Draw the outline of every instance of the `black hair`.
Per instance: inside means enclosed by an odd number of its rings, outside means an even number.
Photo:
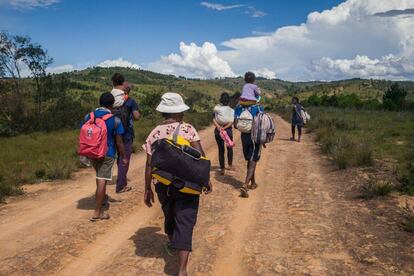
[[[125,81],[125,79],[123,75],[119,73],[115,73],[112,77],[111,79],[113,84],[113,86],[117,86],[122,85]]]
[[[296,101],[298,103],[300,103],[299,98],[295,96],[291,98]]]
[[[183,117],[184,115],[184,113],[182,112],[178,113],[161,113],[161,116],[165,119],[175,118],[179,117]]]
[[[254,73],[249,71],[250,72],[246,72],[244,78],[245,82],[248,83],[254,83],[256,78],[256,77]]]
[[[99,102],[101,107],[110,108],[114,104],[115,100],[114,96],[109,92],[104,92],[100,97]]]
[[[220,100],[219,100],[222,105],[227,106],[229,105],[230,101],[230,96],[227,92],[223,92],[220,97]]]

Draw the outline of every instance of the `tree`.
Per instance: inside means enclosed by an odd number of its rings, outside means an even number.
[[[3,30],[0,34],[0,70],[3,76],[11,77],[16,85],[16,92],[20,95],[20,88],[21,70],[23,54],[22,49],[26,48],[29,41],[27,37],[17,36],[12,36]]]
[[[40,80],[46,76],[46,68],[54,61],[50,56],[49,58],[47,51],[42,48],[39,44],[34,43],[34,44],[30,42],[30,38],[26,38],[27,42],[26,47],[22,49],[22,54],[23,56],[22,60],[27,66],[30,69],[32,77],[33,77],[36,83],[37,93],[37,113],[40,114],[42,110],[42,100],[43,102],[42,91],[43,89],[40,84]]]
[[[386,92],[383,97],[383,104],[384,108],[391,110],[402,110],[404,106],[407,93],[404,89],[400,87],[398,83],[395,83],[391,85],[391,86]]]

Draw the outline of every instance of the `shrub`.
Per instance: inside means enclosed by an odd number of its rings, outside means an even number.
[[[12,195],[16,195],[24,193],[20,187],[21,186],[16,185],[12,183],[6,182],[3,177],[0,176],[0,202],[3,202],[5,196]]]
[[[409,149],[405,157],[403,162],[400,163],[397,169],[397,178],[400,183],[399,188],[400,191],[407,194],[412,195],[414,195],[414,144],[412,144]]]
[[[381,197],[389,195],[393,190],[394,188],[392,184],[390,182],[386,181],[379,181],[373,178],[370,178],[361,188],[362,193],[361,197],[365,199],[371,199],[377,197]]]
[[[404,89],[400,87],[398,83],[394,83],[386,92],[383,97],[383,102],[384,108],[388,109],[389,110],[402,110],[405,104],[405,99],[407,95],[407,93]]]
[[[406,205],[406,206],[402,208],[403,216],[402,228],[406,231],[409,232],[414,233],[414,208],[409,206],[407,202]]]

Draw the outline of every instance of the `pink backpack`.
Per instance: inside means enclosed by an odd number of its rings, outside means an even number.
[[[114,114],[107,114],[101,117],[96,117],[93,111],[90,115],[90,119],[81,127],[79,139],[79,148],[78,153],[79,155],[88,157],[92,159],[101,159],[105,157],[108,149],[107,138],[107,129],[105,121],[112,117]]]
[[[225,142],[226,146],[231,148],[235,146],[235,144],[224,129],[221,129],[220,132],[220,136],[223,140]]]

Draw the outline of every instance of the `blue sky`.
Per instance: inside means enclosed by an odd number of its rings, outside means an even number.
[[[310,21],[308,16],[313,12],[332,11],[339,5],[349,4],[350,9],[372,9],[366,13],[386,12],[396,7],[411,8],[409,4],[402,7],[403,0],[360,0],[366,7],[355,6],[355,1],[323,0],[225,1],[192,1],[188,0],[172,1],[139,1],[125,0],[121,1],[97,0],[0,0],[0,29],[7,30],[11,33],[28,35],[48,49],[55,62],[53,66],[70,65],[77,69],[98,64],[106,60],[115,60],[119,58],[145,68],[158,71],[177,74],[182,73],[189,76],[210,77],[239,74],[251,67],[259,72],[271,71],[274,75],[289,79],[325,79],[347,77],[346,73],[341,75],[341,68],[334,68],[338,74],[330,76],[321,69],[320,75],[314,76],[308,72],[296,72],[288,68],[289,60],[265,64],[266,56],[278,60],[278,53],[282,57],[289,47],[280,50],[281,37],[266,51],[260,49],[252,54],[246,44],[256,45],[262,39],[273,39],[277,30],[284,27],[306,25],[308,30],[316,33],[310,40],[319,39],[321,43],[336,35],[326,26],[320,26],[320,33],[314,29],[326,21]],[[305,63],[321,62],[334,67],[336,63],[356,62],[359,54],[368,58],[368,62],[376,59],[380,60],[390,54],[398,54],[389,41],[385,41],[384,46],[370,56],[365,47],[351,51],[345,50],[346,54],[341,55],[342,46],[337,44],[338,54],[329,48],[336,46],[328,43],[328,56],[324,57],[322,53],[302,58]],[[195,62],[200,64],[199,68],[191,68],[195,63],[187,58],[179,42],[184,42],[191,54],[213,51],[209,57]],[[224,72],[213,72],[216,68],[211,68],[210,72],[202,66],[206,59],[214,59],[217,56],[218,61],[206,67],[224,67]],[[318,52],[314,45],[310,48],[297,50],[299,54],[292,53],[292,64],[300,64],[296,57],[302,55],[302,51]],[[379,34],[371,38],[382,42],[389,30],[389,25],[384,32],[383,37]],[[353,21],[357,21],[356,16],[345,26],[357,29]],[[366,43],[363,38],[364,32],[356,32],[356,37]],[[322,31],[327,29],[330,33],[330,37],[325,37]],[[367,2],[377,1],[377,8]],[[162,58],[177,54],[179,58]],[[284,38],[284,42],[290,40],[288,36]],[[326,15],[319,13],[319,19]],[[204,42],[211,42],[204,48]],[[334,15],[340,17],[343,13]],[[295,38],[294,31],[291,36]]]

